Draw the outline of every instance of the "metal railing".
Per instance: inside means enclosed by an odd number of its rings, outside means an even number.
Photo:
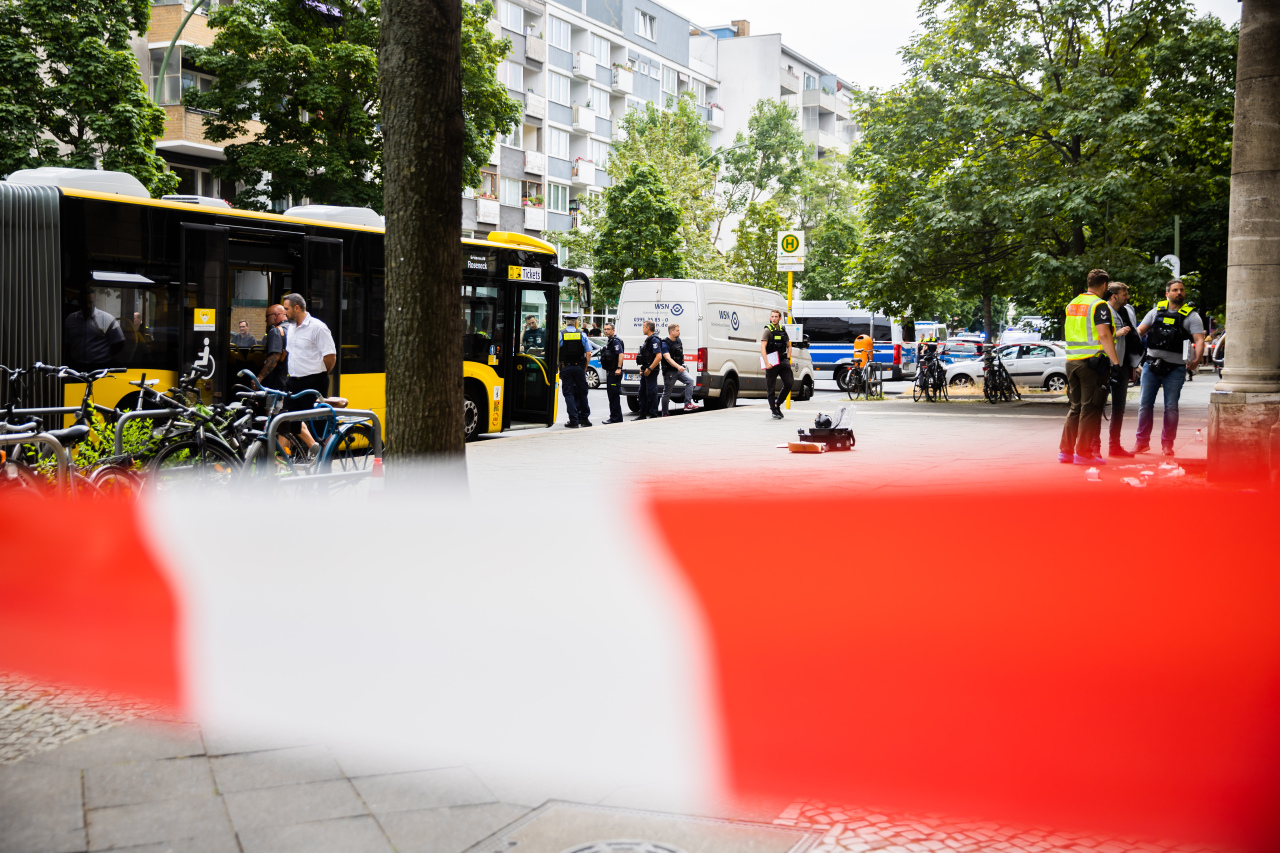
[[[113,456],[123,456],[123,437],[125,424],[130,420],[142,418],[147,418],[152,420],[174,418],[184,413],[180,411],[171,409],[158,409],[152,410],[129,411],[122,414],[116,423],[113,450]]]
[[[374,463],[365,470],[322,474],[313,474],[302,477],[288,478],[273,478],[276,483],[321,483],[370,477],[379,469],[383,453],[381,421],[373,410],[334,409],[326,407],[309,410],[282,413],[272,418],[268,427],[266,438],[268,453],[274,453],[281,424],[331,418],[335,416],[349,423],[363,421],[372,422],[372,450]]]
[[[32,443],[44,444],[52,450],[56,463],[56,473],[55,484],[60,489],[66,486],[68,477],[68,454],[61,442],[47,432],[27,432],[25,433],[6,433],[0,434],[0,446],[8,446]]]

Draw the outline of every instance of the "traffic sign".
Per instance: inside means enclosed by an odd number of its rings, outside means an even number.
[[[804,231],[785,231],[778,233],[778,249],[777,254],[780,261],[784,259],[801,259],[805,256]]]

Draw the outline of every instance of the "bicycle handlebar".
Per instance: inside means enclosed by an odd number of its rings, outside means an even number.
[[[31,421],[25,424],[17,425],[0,422],[0,432],[11,433],[33,432],[38,431],[40,424],[38,421]]]

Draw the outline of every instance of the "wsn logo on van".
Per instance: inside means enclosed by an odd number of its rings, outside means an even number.
[[[735,310],[731,315],[728,311],[721,310],[719,312],[719,318],[723,320],[729,320],[732,328],[736,332],[739,328],[739,319]]]
[[[671,313],[676,316],[682,315],[683,311],[683,305],[679,303],[676,303],[671,306]]]

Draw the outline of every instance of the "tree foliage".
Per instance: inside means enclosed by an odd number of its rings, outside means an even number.
[[[767,98],[757,102],[748,121],[747,134],[737,133],[733,144],[717,156],[723,163],[723,172],[720,177],[721,195],[716,232],[717,240],[726,218],[743,213],[749,205],[774,196],[786,199],[800,183],[804,174],[805,150],[803,136],[796,123],[796,109],[781,101]]]
[[[187,91],[185,103],[211,112],[205,117],[206,135],[213,142],[225,143],[226,162],[213,168],[218,177],[244,184],[235,204],[252,209],[268,209],[272,200],[306,198],[316,203],[371,207],[381,212],[383,203],[381,113],[377,67],[381,11],[380,0],[334,0],[323,5],[280,0],[244,0],[217,8],[209,21],[218,31],[212,48],[189,48],[188,57],[217,78],[209,92]],[[495,38],[485,25],[493,11],[491,3],[462,4],[463,105],[466,122],[464,184],[478,185],[480,166],[487,162],[497,134],[512,129],[521,113],[493,72],[511,44]]]
[[[0,174],[46,165],[117,170],[132,174],[155,196],[176,190],[178,178],[164,170],[164,162],[155,152],[155,139],[164,133],[165,112],[150,100],[140,75],[137,60],[130,47],[131,31],[146,32],[150,17],[149,0],[78,0],[72,4],[55,0],[8,0],[0,6],[0,125]]]
[[[628,279],[660,277],[682,278],[687,275],[680,232],[683,225],[680,211],[655,166],[641,164],[633,167],[629,175],[606,192],[599,233],[594,250],[595,286],[606,300],[616,301],[622,285]]]
[[[1004,295],[1055,314],[1079,287],[1087,270],[1099,266],[1141,288],[1166,276],[1151,264],[1151,233],[1184,205],[1222,191],[1214,176],[1229,159],[1230,125],[1222,122],[1222,106],[1231,100],[1235,36],[1214,19],[1196,20],[1185,0],[926,0],[922,3],[923,33],[906,50],[908,81],[874,99],[861,117],[865,136],[850,165],[864,185],[864,229],[850,274],[858,300],[898,313],[930,314],[969,299],[981,299],[990,331],[992,299]]]
[[[786,293],[786,274],[777,272],[777,235],[779,231],[791,230],[789,221],[783,216],[776,200],[750,201],[735,230],[737,238],[734,246],[728,254],[734,281]]]

